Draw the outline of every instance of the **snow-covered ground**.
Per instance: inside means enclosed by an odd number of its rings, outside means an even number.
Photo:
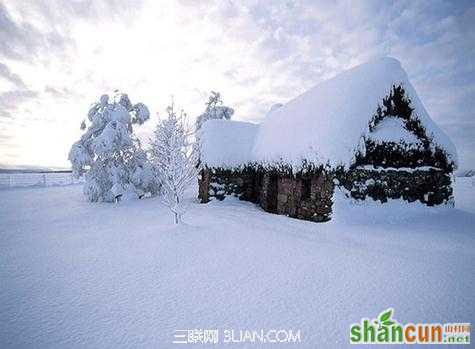
[[[9,189],[0,191],[0,348],[7,348],[97,348],[140,347],[173,348],[175,329],[252,329],[301,329],[301,343],[297,345],[279,344],[219,344],[219,348],[300,347],[305,348],[349,346],[349,325],[363,317],[373,317],[388,307],[395,307],[394,317],[401,322],[475,322],[475,186],[470,178],[458,178],[456,192],[457,208],[427,208],[416,205],[397,204],[356,206],[343,202],[337,202],[335,219],[328,223],[317,224],[266,213],[252,204],[235,200],[198,205],[191,191],[188,199],[190,206],[185,225],[173,226],[171,213],[156,199],[126,201],[116,204],[88,204],[82,195],[81,186]]]
[[[48,172],[43,173],[0,173],[0,189],[16,187],[43,186],[51,186],[66,185],[77,184],[82,182],[85,180],[83,178],[77,179],[73,177],[72,173]]]

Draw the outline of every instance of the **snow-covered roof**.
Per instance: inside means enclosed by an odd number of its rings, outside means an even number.
[[[233,168],[245,165],[253,161],[252,150],[256,134],[259,126],[255,124],[244,122],[225,120],[207,120],[201,128],[200,140],[201,138],[201,161],[209,167]]]
[[[243,122],[220,120],[210,120],[203,125],[202,144],[202,160],[207,166],[228,168],[237,167],[252,162],[268,164],[284,163],[298,169],[304,160],[316,164],[322,164],[350,166],[354,161],[356,153],[363,143],[363,137],[368,136],[377,141],[404,141],[409,144],[418,144],[417,138],[403,127],[403,123],[398,120],[383,120],[370,135],[368,123],[383,100],[389,93],[393,85],[403,85],[407,97],[411,98],[413,110],[434,142],[447,152],[450,161],[457,163],[457,156],[455,146],[448,137],[431,119],[410,82],[399,61],[392,58],[381,58],[353,68],[319,84],[286,104],[270,111],[261,125],[257,125]]]
[[[392,58],[383,58],[366,63],[344,72],[333,78],[321,83],[269,114],[260,126],[253,150],[255,160],[266,163],[282,162],[298,167],[305,160],[315,163],[348,166],[353,162],[356,151],[361,142],[361,138],[368,133],[368,122],[385,96],[389,94],[392,86],[402,84],[408,96],[412,101],[412,106],[429,136],[448,153],[452,161],[456,162],[456,148],[446,134],[432,121],[416,93],[399,61]]]
[[[405,128],[404,122],[401,118],[393,117],[386,117],[378,124],[372,132],[367,135],[367,137],[377,143],[388,142],[392,142],[396,143],[403,142],[408,145],[421,146],[422,144],[421,140],[419,140],[415,134]]]

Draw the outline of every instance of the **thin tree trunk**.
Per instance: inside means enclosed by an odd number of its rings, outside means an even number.
[[[175,224],[179,224],[180,222],[179,205],[179,198],[177,194],[175,192]]]

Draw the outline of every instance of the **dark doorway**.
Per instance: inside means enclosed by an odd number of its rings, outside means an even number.
[[[255,171],[253,176],[252,185],[252,194],[250,200],[252,202],[256,203],[260,203],[261,198],[263,175],[261,171]]]
[[[275,174],[270,174],[269,179],[267,191],[267,211],[275,213],[277,212],[278,186],[278,176]]]
[[[307,177],[306,178],[302,178],[302,182],[301,180],[302,186],[302,195],[301,199],[304,200],[309,200],[311,197],[311,178]]]

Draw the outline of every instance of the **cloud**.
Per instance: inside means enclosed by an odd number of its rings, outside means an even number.
[[[461,133],[456,131],[473,121],[475,106],[475,5],[463,2],[402,0],[397,2],[337,0],[333,1],[299,0],[274,1],[270,4],[255,0],[239,1],[217,1],[89,0],[21,1],[7,0],[0,3],[0,76],[12,86],[0,93],[0,108],[3,117],[9,116],[12,126],[3,131],[13,136],[6,141],[12,149],[21,153],[21,161],[38,158],[38,154],[49,154],[48,164],[65,165],[68,147],[81,134],[77,127],[91,103],[103,93],[118,88],[128,92],[132,99],[147,103],[153,112],[164,110],[171,94],[193,116],[201,113],[209,90],[220,90],[225,102],[236,109],[235,119],[259,122],[273,103],[284,103],[314,85],[344,70],[377,56],[390,55],[400,59],[432,117],[454,138],[465,162],[475,167],[475,159],[468,155],[473,148],[474,128],[468,127]],[[43,143],[39,148],[37,136],[20,127],[21,122],[47,132],[61,131],[54,144]],[[145,136],[154,126],[141,127]]]
[[[0,116],[11,118],[12,116],[12,112],[16,111],[18,106],[25,102],[33,99],[37,97],[38,93],[34,91],[28,90],[14,90],[12,91],[8,91],[0,94]]]
[[[0,76],[10,82],[16,87],[20,89],[26,89],[26,86],[24,82],[20,76],[12,72],[11,71],[8,67],[8,66],[2,63],[0,63]]]
[[[20,60],[30,58],[32,53],[34,53],[40,41],[40,34],[30,23],[20,23],[15,21],[4,4],[0,2],[0,56],[7,58]]]
[[[72,90],[66,87],[61,87],[57,88],[49,85],[44,88],[44,93],[52,96],[55,98],[66,98],[70,97],[75,94]]]

